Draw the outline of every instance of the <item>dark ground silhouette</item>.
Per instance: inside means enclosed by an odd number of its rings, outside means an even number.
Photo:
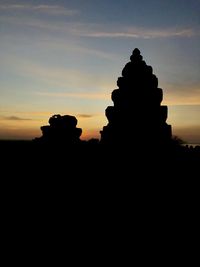
[[[127,147],[104,146],[98,143],[82,142],[74,146],[64,145],[50,145],[32,142],[0,142],[1,152],[1,179],[2,215],[11,234],[14,229],[22,229],[22,233],[27,226],[32,233],[44,223],[44,229],[55,222],[53,229],[66,229],[71,232],[72,228],[80,236],[84,233],[97,236],[98,234],[106,240],[110,231],[117,227],[116,231],[131,231],[136,222],[146,231],[150,227],[152,232],[155,227],[157,232],[159,228],[167,234],[171,226],[173,231],[175,222],[179,230],[185,223],[184,233],[190,223],[190,230],[193,231],[199,204],[199,177],[200,149],[192,149],[180,147],[168,153],[152,150],[137,150]]]

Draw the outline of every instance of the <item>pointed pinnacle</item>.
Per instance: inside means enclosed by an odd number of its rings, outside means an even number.
[[[132,55],[136,56],[140,55],[140,50],[137,48],[135,48],[132,53]]]

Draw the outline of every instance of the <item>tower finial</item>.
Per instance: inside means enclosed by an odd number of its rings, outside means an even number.
[[[140,50],[137,48],[135,48],[132,53],[132,55],[136,55],[134,56],[140,55]]]
[[[140,53],[140,50],[137,48],[136,47],[133,51],[131,57],[130,55],[130,60],[133,61],[141,61],[143,58]]]

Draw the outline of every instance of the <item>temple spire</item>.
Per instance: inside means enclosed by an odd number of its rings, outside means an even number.
[[[151,66],[147,65],[142,56],[139,49],[135,48],[130,57],[130,61],[125,66],[122,71],[122,76],[118,78],[117,83],[118,88],[112,91],[111,98],[114,104],[114,105],[106,108],[105,114],[108,120],[108,124],[104,126],[101,132],[101,143],[110,144],[133,144],[145,142],[150,142],[155,145],[166,145],[172,138],[171,126],[166,123],[168,110],[166,106],[162,106],[161,103],[163,99],[163,90],[158,87],[158,78],[153,74],[153,70]]]

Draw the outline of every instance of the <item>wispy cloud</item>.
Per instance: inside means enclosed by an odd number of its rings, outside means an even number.
[[[33,117],[37,116],[35,117],[44,116],[49,116],[53,113],[50,111],[30,111],[32,112],[25,111],[27,112],[23,111],[19,111],[18,113],[20,114],[24,114],[28,115],[32,117]]]
[[[85,91],[91,91],[95,89],[99,91],[104,93],[108,88],[112,88],[115,82],[112,82],[112,77],[107,77],[104,79],[102,79],[102,75],[99,73],[92,73],[86,69],[81,69],[58,67],[35,62],[25,59],[16,57],[12,55],[6,55],[5,60],[4,66],[8,67],[12,70],[17,72],[17,74],[23,77],[29,77],[33,78],[39,82],[45,84],[49,86],[54,87],[61,91],[68,89],[72,97],[74,90],[78,90]]]
[[[136,27],[134,28],[128,28],[130,27],[123,29],[120,31],[105,31],[87,30],[75,31],[74,33],[81,36],[85,37],[106,38],[139,38],[146,39],[159,38],[180,37],[192,37],[200,34],[199,30],[196,30],[191,28],[171,29],[152,29]]]
[[[90,118],[94,116],[95,115],[87,114],[78,114],[77,117],[82,118]]]
[[[32,120],[28,118],[24,118],[16,116],[1,116],[0,118],[4,120],[19,121],[23,121]]]
[[[37,95],[41,96],[56,97],[76,98],[87,99],[95,99],[104,100],[109,98],[110,93],[106,94],[102,93],[66,93],[60,92],[62,93],[56,92],[57,93],[47,92],[33,92]]]
[[[189,27],[153,28],[127,25],[114,27],[103,23],[102,24],[92,23],[81,23],[75,20],[69,22],[63,21],[52,21],[44,19],[42,16],[32,16],[35,12],[40,13],[52,15],[66,15],[71,16],[79,13],[79,10],[72,10],[65,7],[60,6],[56,5],[40,5],[36,6],[32,5],[5,5],[0,7],[0,11],[4,9],[11,10],[24,10],[31,11],[31,16],[27,17],[25,11],[20,17],[4,15],[0,17],[1,21],[14,24],[25,25],[29,27],[34,27],[38,29],[43,29],[51,31],[56,31],[60,33],[73,36],[95,38],[121,38],[144,39],[167,38],[177,37],[182,38],[189,38],[197,36],[200,36],[200,27],[193,28]]]
[[[1,5],[0,6],[0,10],[5,11],[23,11],[30,12],[28,11],[35,12],[44,13],[50,15],[60,15],[71,16],[76,14],[80,12],[78,10],[68,9],[66,7],[57,5],[39,5],[21,4],[3,4]]]

